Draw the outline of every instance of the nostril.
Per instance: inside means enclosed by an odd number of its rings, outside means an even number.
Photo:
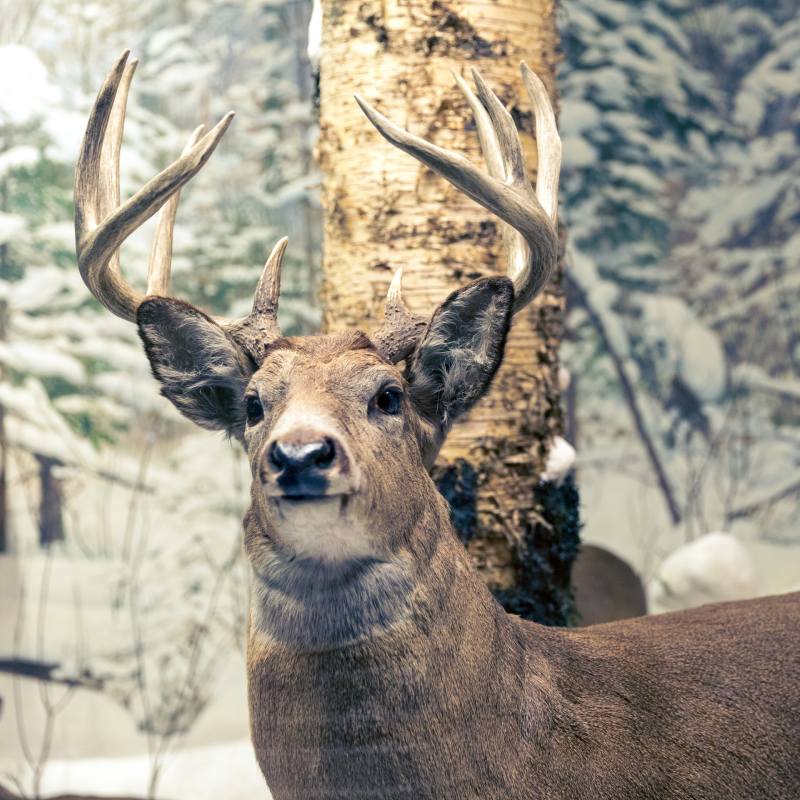
[[[331,466],[336,456],[336,451],[335,444],[332,439],[327,437],[319,443],[319,448],[314,458],[314,465],[321,469],[326,469]]]
[[[279,471],[283,470],[289,462],[288,454],[287,453],[282,446],[281,443],[276,441],[270,446],[268,454],[268,460],[270,465],[274,470]]]

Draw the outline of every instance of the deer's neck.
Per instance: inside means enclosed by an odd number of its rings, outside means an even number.
[[[483,584],[474,573],[467,556],[452,531],[446,506],[437,498],[418,515],[412,531],[404,531],[400,537],[407,543],[392,559],[362,559],[344,563],[326,563],[311,559],[291,558],[268,552],[256,566],[251,612],[251,636],[292,653],[314,655],[359,646],[378,653],[384,648],[394,649],[397,642],[430,642],[433,631],[448,637],[455,616],[461,619],[469,613],[471,624],[479,629],[496,624],[494,603]],[[253,515],[246,524],[258,527],[258,519]],[[386,532],[376,532],[376,537],[386,538]],[[248,536],[264,534],[258,531],[249,531]]]
[[[312,586],[313,578],[270,580],[257,576],[250,626],[248,661],[251,726],[257,757],[276,797],[327,797],[326,791],[364,790],[347,783],[351,774],[363,781],[377,766],[390,781],[385,754],[390,750],[416,774],[432,774],[440,754],[423,744],[434,740],[453,754],[476,743],[466,727],[477,715],[486,721],[486,737],[501,741],[517,741],[505,727],[518,725],[518,709],[507,705],[517,703],[527,664],[514,624],[490,596],[451,530],[445,509],[423,513],[414,541],[423,549],[411,560],[389,565],[364,565],[363,573],[342,574],[343,586],[328,579],[322,591]],[[375,786],[375,797],[394,797]]]

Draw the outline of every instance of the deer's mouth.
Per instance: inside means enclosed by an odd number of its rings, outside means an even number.
[[[285,518],[287,514],[294,516],[294,513],[302,510],[339,516],[345,512],[350,495],[338,493],[334,494],[292,493],[272,495],[271,499],[280,515]]]
[[[320,506],[332,500],[344,504],[346,500],[357,489],[350,475],[333,474],[329,477],[321,474],[291,471],[285,471],[277,476],[262,473],[261,480],[263,490],[269,499],[279,507],[289,508]]]
[[[273,499],[280,503],[285,503],[291,506],[297,506],[307,504],[317,503],[334,500],[342,500],[346,495],[334,494],[284,494],[275,496]]]

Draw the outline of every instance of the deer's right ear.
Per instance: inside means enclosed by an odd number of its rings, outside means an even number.
[[[162,385],[161,392],[181,413],[200,426],[215,430],[224,430],[230,435],[240,438],[244,428],[243,393],[256,367],[241,347],[213,320],[192,306],[172,298],[154,297],[143,301],[137,310],[137,322],[141,338],[154,375]]]

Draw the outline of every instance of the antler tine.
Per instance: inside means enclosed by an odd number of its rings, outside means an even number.
[[[266,262],[255,292],[252,311],[252,316],[268,317],[277,321],[280,290],[282,263],[289,239],[285,236],[275,244],[269,257]]]
[[[474,200],[495,214],[521,234],[526,244],[527,257],[523,265],[518,264],[520,248],[514,249],[511,277],[515,287],[515,313],[522,309],[541,289],[548,279],[557,261],[558,241],[552,216],[542,206],[527,181],[521,148],[513,121],[494,95],[476,74],[479,96],[487,114],[479,113],[476,119],[490,174],[485,174],[459,154],[434,145],[396,126],[356,94],[356,100],[371,122],[388,141],[434,170]],[[543,186],[543,190],[554,202],[555,195]],[[475,108],[470,91],[466,98]],[[541,93],[537,93],[535,100],[542,101]],[[504,177],[499,174],[501,163]]]
[[[168,296],[170,291],[170,285],[173,245],[173,233],[180,197],[179,189],[169,199],[161,209],[152,246],[148,270],[147,295]],[[193,131],[181,153],[182,156],[187,154],[201,138],[205,131],[205,125],[200,125]]]
[[[383,324],[372,334],[371,338],[376,347],[387,360],[394,363],[404,360],[413,350],[423,329],[427,323],[427,319],[410,311],[402,298],[402,267],[396,270],[388,290],[385,304]]]
[[[536,190],[538,201],[555,225],[557,220],[559,179],[562,153],[562,145],[556,124],[555,115],[546,88],[538,75],[531,70],[525,62],[521,62],[521,71],[524,83],[533,107],[535,120],[538,160]]]
[[[110,71],[99,91],[90,114],[76,167],[74,192],[76,241],[79,248],[104,216],[119,204],[119,189],[118,176],[114,169],[109,172],[103,169],[103,164],[113,163],[119,157],[114,158],[113,147],[115,136],[108,137],[108,146],[104,148],[107,128],[114,108],[116,96],[126,70],[126,64],[130,51],[126,50]],[[132,78],[133,62],[127,69]],[[124,113],[122,119],[117,121],[124,122]]]
[[[483,156],[491,176],[498,179],[505,179],[505,170],[503,158],[496,132],[485,107],[475,95],[469,86],[457,72],[451,70],[452,75],[470,107],[475,121]]]
[[[138,60],[134,59],[125,65],[113,102],[106,134],[103,138],[103,144],[99,164],[99,180],[97,188],[98,222],[120,205],[120,154],[125,122],[128,96],[133,76],[138,65]],[[116,251],[109,262],[109,269],[118,273],[120,269],[119,260],[119,252]]]
[[[133,290],[111,263],[122,242],[145,221],[159,210],[206,162],[229,126],[234,114],[230,112],[183,155],[149,182],[124,204],[112,210],[100,204],[115,202],[118,190],[115,183],[114,144],[104,145],[108,125],[115,103],[125,104],[124,92],[118,92],[128,54],[127,50],[108,75],[98,95],[91,113],[76,170],[75,189],[76,223],[76,242],[79,268],[84,281],[94,296],[108,309],[122,318],[133,321],[136,311],[144,296]],[[121,124],[113,124],[113,138],[121,137]],[[115,121],[124,121],[124,108],[114,114]]]
[[[119,154],[124,125],[128,90],[137,62],[126,63],[130,52],[126,50],[111,69],[99,91],[90,115],[76,168],[74,189],[76,244],[79,268],[84,281],[96,297],[94,277],[81,255],[87,243],[100,224],[119,204]],[[118,254],[114,250],[107,259],[107,269],[111,276],[117,277],[117,307],[114,312],[132,320],[133,314],[122,313],[135,303],[136,296],[129,286],[119,279],[119,267]]]
[[[480,101],[485,108],[493,130],[504,169],[506,181],[532,195],[533,193],[528,180],[522,147],[516,126],[511,115],[492,90],[487,86],[478,70],[473,68],[471,72],[475,83]]]
[[[530,198],[535,196],[527,176],[521,144],[512,117],[492,91],[488,88],[477,70],[473,68],[472,73],[481,98],[476,97],[468,85],[457,73],[453,74],[473,113],[484,159],[491,175],[515,187]],[[521,233],[508,224],[502,223],[502,232],[507,258],[507,272],[515,284],[515,302],[518,310],[526,305],[535,292],[536,288],[526,289],[530,284],[531,254],[527,241]]]
[[[283,237],[275,244],[265,265],[255,291],[252,309],[250,314],[241,319],[222,322],[226,329],[248,352],[257,362],[263,353],[265,345],[281,336],[277,317],[279,300],[282,263],[288,243],[288,237]]]

